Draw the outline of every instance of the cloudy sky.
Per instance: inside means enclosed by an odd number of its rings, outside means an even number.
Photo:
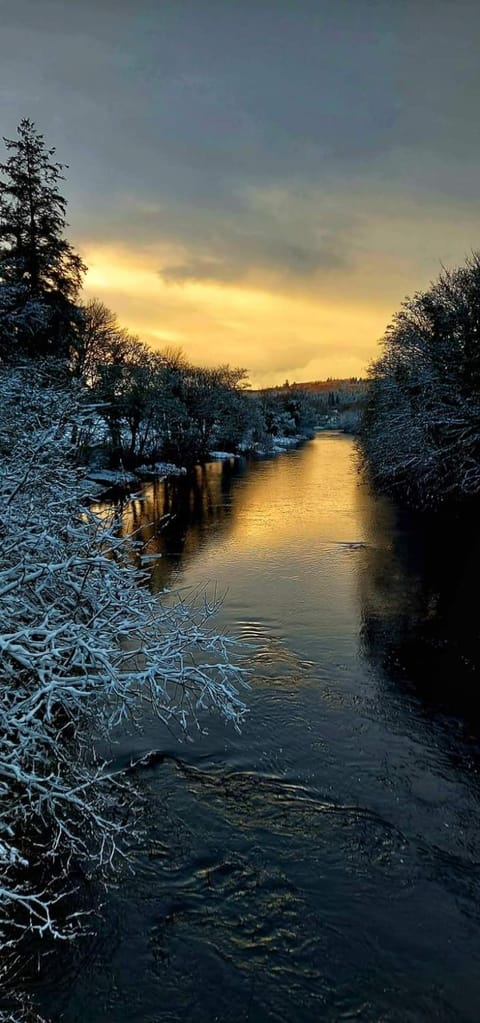
[[[69,202],[69,238],[89,264],[85,292],[103,298],[124,323],[154,347],[180,346],[195,363],[245,365],[254,384],[363,374],[391,316],[405,295],[426,286],[444,264],[456,264],[480,244],[480,5],[477,0],[84,0],[0,0],[0,134],[12,137],[20,117],[30,116],[69,168],[64,190]]]

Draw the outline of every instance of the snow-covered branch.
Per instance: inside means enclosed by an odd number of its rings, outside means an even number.
[[[370,473],[382,488],[400,497],[404,502],[421,507],[436,507],[446,501],[461,501],[480,494],[480,254],[474,253],[460,269],[443,272],[427,291],[406,300],[385,334],[383,355],[372,367],[370,392],[363,428],[363,449]]]
[[[136,719],[145,704],[169,727],[185,734],[205,709],[217,711],[237,727],[245,708],[239,693],[245,680],[233,657],[230,641],[212,628],[212,606],[194,605],[170,594],[162,598],[150,592],[132,557],[133,542],[121,538],[115,520],[98,519],[87,507],[82,472],[75,466],[72,441],[90,414],[72,388],[53,384],[31,369],[0,370],[0,617],[0,939],[6,949],[27,931],[67,939],[74,936],[79,919],[65,916],[60,906],[69,882],[58,883],[58,869],[65,873],[72,858],[89,870],[109,868],[122,841],[128,792],[126,780],[113,776],[95,754],[99,739],[108,739],[121,721]]]

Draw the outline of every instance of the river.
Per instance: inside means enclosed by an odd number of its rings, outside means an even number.
[[[103,916],[95,934],[51,963],[38,995],[50,1018],[68,1023],[244,1023],[338,1021],[477,1021],[480,1017],[480,750],[477,707],[478,622],[471,590],[479,578],[479,547],[466,528],[438,529],[401,516],[386,500],[374,497],[358,475],[353,440],[326,432],[296,451],[257,463],[210,463],[193,478],[145,486],[144,499],[125,512],[125,529],[141,528],[150,552],[164,552],[152,571],[155,587],[174,586],[222,595],[219,624],[247,644],[252,676],[241,735],[218,720],[205,720],[193,743],[179,745],[151,719],[140,735],[125,737],[114,755],[121,760],[155,747],[170,755],[138,775],[146,809],[146,837],[135,854],[136,874],[125,872],[105,898]],[[172,514],[165,527],[150,524]]]

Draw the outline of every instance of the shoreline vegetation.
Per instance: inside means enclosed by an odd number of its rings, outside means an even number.
[[[371,366],[369,387],[361,433],[361,447],[366,471],[375,486],[390,495],[401,504],[422,510],[455,509],[459,514],[480,497],[480,253],[473,253],[460,268],[443,271],[428,289],[406,299],[385,333],[382,356]]]
[[[271,458],[295,449],[313,439],[316,434],[327,431],[341,432],[357,436],[360,429],[360,412],[355,412],[343,421],[332,417],[325,417],[325,421],[304,433],[298,434],[271,436],[266,445],[244,448],[241,443],[237,451],[209,451],[203,461],[230,461],[249,457],[253,459]],[[113,490],[130,490],[140,483],[153,480],[159,481],[173,477],[186,476],[193,467],[166,462],[139,465],[131,473],[121,465],[117,468],[86,469],[86,481],[99,485],[101,495]]]

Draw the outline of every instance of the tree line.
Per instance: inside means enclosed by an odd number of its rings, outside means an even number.
[[[121,463],[133,467],[141,462],[165,459],[189,464],[206,459],[212,448],[230,451],[268,449],[274,437],[312,432],[316,412],[310,399],[300,391],[278,396],[248,394],[246,370],[225,365],[214,368],[192,366],[181,352],[171,349],[156,353],[119,323],[114,313],[97,299],[82,303],[81,288],[87,267],[66,239],[66,201],[59,190],[65,166],[55,161],[55,150],[48,147],[32,121],[24,118],[17,129],[17,139],[4,139],[8,157],[0,166],[0,360],[5,365],[48,358],[62,361],[72,379],[81,383],[98,405],[97,427],[90,435],[86,458],[93,446],[110,467]]]

